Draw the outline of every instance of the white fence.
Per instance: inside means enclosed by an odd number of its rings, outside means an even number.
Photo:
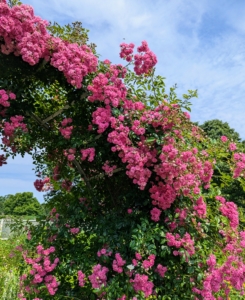
[[[9,218],[3,218],[5,219],[0,219],[0,238],[1,240],[5,240],[9,238],[12,233],[10,228],[11,224],[15,223],[15,221]],[[26,223],[29,222],[30,222],[35,225],[39,223],[35,220],[22,220],[21,222],[23,225],[23,231],[25,230],[24,228]]]

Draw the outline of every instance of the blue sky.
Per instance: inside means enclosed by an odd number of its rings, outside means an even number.
[[[165,77],[167,89],[177,82],[179,95],[190,89],[198,89],[199,98],[193,100],[191,119],[202,124],[205,120],[218,119],[227,122],[245,139],[245,13],[245,0],[230,1],[226,0],[204,0],[200,1],[192,0],[177,0],[173,1],[165,0],[70,0],[52,0],[46,1],[28,0],[24,3],[33,6],[36,14],[50,21],[56,21],[61,24],[66,24],[75,21],[81,21],[84,27],[90,30],[90,41],[97,45],[97,50],[101,55],[101,59],[107,58],[114,63],[123,63],[119,57],[119,44],[124,41],[139,45],[142,40],[147,40],[150,47],[158,58],[157,73]],[[42,193],[36,192],[33,186],[35,175],[30,157],[18,157],[13,162],[10,158],[7,165],[0,168],[0,195],[26,191],[33,191],[36,197],[42,202]]]

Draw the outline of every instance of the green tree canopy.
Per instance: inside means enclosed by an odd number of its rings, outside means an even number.
[[[245,206],[245,192],[242,186],[239,181],[230,180],[232,177],[232,173],[229,165],[224,157],[219,157],[217,160],[217,166],[214,172],[213,180],[221,189],[223,195],[230,201],[234,201],[238,205],[244,210]],[[202,129],[203,129],[208,138],[215,140],[220,140],[220,136],[226,136],[228,139],[228,143],[235,142],[240,148],[244,153],[245,141],[242,141],[238,132],[237,132],[226,122],[217,119],[213,119],[205,122],[201,125],[196,124]]]
[[[0,196],[0,215],[4,213],[4,203],[9,195],[4,195],[6,196]]]
[[[3,210],[5,215],[13,215],[17,216],[30,215],[38,215],[42,214],[43,211],[43,207],[41,205],[35,197],[33,197],[33,193],[29,192],[24,192],[22,193],[17,193],[14,195],[8,195],[3,203]],[[3,198],[5,197],[0,197]]]
[[[206,134],[207,134],[209,138],[214,139],[220,139],[221,136],[226,136],[231,140],[238,142],[241,142],[241,139],[239,133],[238,133],[233,129],[230,127],[228,123],[217,119],[213,119],[213,120],[206,121],[201,125],[198,126],[203,129]]]

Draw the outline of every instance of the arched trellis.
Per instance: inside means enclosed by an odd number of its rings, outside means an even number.
[[[1,87],[14,90],[15,90],[17,86],[17,97],[21,96],[20,85],[22,88],[26,85],[28,89],[28,87],[30,82],[35,78],[41,82],[48,85],[51,84],[53,80],[58,80],[64,84],[65,82],[60,73],[53,70],[54,75],[48,75],[49,71],[47,71],[44,67],[43,61],[33,67],[28,66],[28,64],[22,61],[21,57],[16,57],[13,55],[8,55],[8,56],[1,54],[1,58],[0,61],[2,73],[1,76],[2,80],[1,83]],[[16,114],[21,114],[26,117],[30,117],[36,123],[44,129],[49,131],[50,129],[48,123],[56,117],[63,113],[74,104],[74,100],[69,104],[67,104],[60,108],[61,105],[57,106],[60,107],[53,113],[47,117],[43,117],[44,119],[43,121],[38,115],[34,113],[32,109],[27,106],[33,105],[29,97],[29,103],[25,103],[23,108],[17,105],[13,108]],[[82,94],[77,96],[79,101],[83,101],[89,94],[86,92],[82,92]],[[77,170],[82,173],[82,175],[86,177],[78,163],[76,161]],[[32,88],[35,89],[42,88],[37,86]],[[55,111],[55,104],[53,108]],[[45,113],[48,114],[48,111]]]

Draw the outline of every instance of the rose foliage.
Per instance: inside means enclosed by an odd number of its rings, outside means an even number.
[[[88,44],[87,31],[78,23],[61,27],[56,23],[52,25],[35,15],[31,6],[21,4],[12,6],[0,0],[0,128],[4,153],[0,155],[0,166],[6,163],[6,158],[11,155],[30,153],[33,157],[37,172],[36,189],[41,192],[46,191],[46,205],[50,210],[49,214],[40,218],[38,226],[29,228],[27,236],[27,249],[19,246],[27,272],[21,276],[19,299],[26,299],[160,299],[223,299],[243,297],[245,277],[244,251],[245,245],[245,233],[239,226],[239,213],[236,205],[222,197],[219,186],[213,182],[213,173],[220,156],[230,167],[229,181],[237,180],[244,185],[245,155],[234,142],[224,137],[213,145],[204,136],[202,130],[191,122],[189,114],[182,110],[189,109],[189,98],[196,96],[196,91],[190,91],[180,101],[176,95],[174,86],[166,95],[163,77],[155,74],[156,56],[145,41],[137,48],[132,44],[121,43],[120,57],[127,62],[127,66],[112,64],[109,60],[99,61],[94,45]]]

